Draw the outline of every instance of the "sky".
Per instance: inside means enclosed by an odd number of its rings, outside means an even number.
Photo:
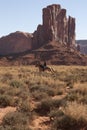
[[[87,39],[87,5],[87,0],[0,0],[0,37],[7,35],[16,31],[20,31],[32,33],[37,29],[38,24],[42,24],[42,9],[48,6],[48,5],[55,4],[60,4],[63,9],[64,7],[67,11],[67,18],[70,15],[76,19],[76,31],[75,29],[76,35],[76,40]]]

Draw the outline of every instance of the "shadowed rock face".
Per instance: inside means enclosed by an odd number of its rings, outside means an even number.
[[[44,8],[43,11],[43,24],[38,26],[37,31],[34,32],[33,43],[35,43],[35,47],[38,48],[38,44],[40,46],[47,42],[52,41],[58,41],[59,43],[63,43],[70,47],[71,46],[75,44],[75,19],[69,16],[69,18],[66,17],[66,9],[61,9],[61,6],[59,5],[49,5],[51,6],[47,6],[47,8]]]
[[[75,18],[73,18],[70,16],[69,15],[68,24],[68,45],[72,45],[70,46],[75,45]]]

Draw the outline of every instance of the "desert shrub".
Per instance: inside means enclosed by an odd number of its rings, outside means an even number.
[[[68,93],[67,97],[66,95],[66,100],[71,101],[71,102],[76,100],[77,102],[78,100],[78,99],[80,96],[80,94],[74,91],[70,91],[72,92]]]
[[[34,98],[38,100],[41,99],[43,99],[49,96],[54,96],[55,94],[55,93],[54,89],[46,85],[32,85],[30,88],[31,93]],[[41,98],[40,99],[40,97],[41,97]]]
[[[47,85],[40,85],[39,90],[39,92],[43,92],[48,94],[50,96],[54,96],[54,89],[50,87]]]
[[[15,87],[17,87],[18,88],[23,86],[22,82],[17,80],[13,80],[10,82],[10,86]]]
[[[18,88],[9,86],[4,86],[0,87],[0,95],[6,96],[5,95],[12,98],[13,100],[14,98],[15,97],[20,97],[21,93],[23,93],[21,89],[22,88]]]
[[[75,88],[67,94],[66,99],[66,100],[71,101],[78,101],[79,103],[83,103],[87,104],[87,87],[85,83],[85,85],[83,84],[84,85],[79,85],[75,86]]]
[[[9,73],[6,73],[2,75],[1,82],[6,83],[10,80],[14,79],[13,78],[13,75]]]
[[[8,90],[9,92],[9,86],[2,86],[4,85],[0,86],[0,94],[2,95],[6,93]]]
[[[55,119],[55,121],[57,117],[58,118],[64,115],[64,112],[62,110],[58,109],[54,109],[50,111],[49,115],[50,119],[54,119],[53,120]]]
[[[58,129],[65,130],[78,130],[76,129],[80,130],[83,129],[86,130],[83,128],[87,127],[86,122],[85,123],[83,119],[79,119],[79,121],[78,121],[75,119],[71,117],[65,115],[63,116],[62,116],[56,119],[54,124],[54,128],[58,130]]]
[[[32,97],[36,100],[40,101],[44,99],[48,98],[48,97],[47,93],[43,92],[39,92],[35,91],[36,92],[32,92]]]
[[[74,90],[83,95],[87,95],[87,83],[79,83],[75,85],[75,89]]]
[[[19,88],[13,87],[9,87],[9,88],[6,92],[5,90],[5,94],[7,94],[11,96],[19,96],[21,92],[21,89]]]
[[[29,100],[25,100],[27,101],[21,101],[23,102],[19,105],[18,110],[19,111],[23,113],[28,113],[29,115],[31,111],[31,107],[29,103]]]
[[[51,89],[47,90],[48,97],[49,96],[55,96],[55,92],[54,89]]]
[[[85,95],[80,99],[80,103],[87,104],[87,95]]]
[[[0,104],[1,102],[0,107],[2,105],[4,107],[9,105],[12,106],[16,106],[20,103],[20,99],[21,101],[23,96],[24,99],[23,95],[22,97],[20,96],[24,94],[23,93],[21,89],[20,88],[12,87],[8,86],[10,87],[4,87],[0,88]],[[25,91],[24,90],[24,92],[25,92]],[[27,96],[27,93],[26,94]]]
[[[64,99],[53,99],[52,102],[52,107],[56,107],[65,106],[66,103]]]
[[[3,119],[2,126],[5,126],[3,127],[7,129],[6,130],[8,129],[9,130],[9,129],[14,130],[21,130],[19,129],[24,130],[29,130],[28,124],[29,122],[29,117],[26,115],[22,113],[18,112],[13,112],[6,114]]]
[[[83,82],[87,82],[87,69],[86,68],[82,69],[84,68],[77,68],[79,69],[75,69],[72,73],[73,75],[77,75],[74,77],[77,77],[77,80],[83,83]]]
[[[13,106],[14,106],[15,102],[14,103],[14,99],[12,99],[12,97],[8,95],[0,95],[0,107]]]
[[[51,102],[50,101],[46,102],[48,101],[42,101],[41,103],[37,105],[37,107],[35,111],[39,114],[42,115],[46,115],[50,112]]]
[[[54,127],[55,129],[70,130],[78,129],[79,130],[87,128],[87,105],[79,104],[75,102],[71,102],[73,103],[68,103],[64,110],[63,109],[64,115],[59,116],[55,119],[57,120],[54,120]]]
[[[42,100],[40,104],[38,104],[36,111],[40,113],[42,115],[47,115],[51,112],[49,111],[52,110],[54,108],[59,108],[59,107],[64,105],[65,104],[63,100],[59,100],[55,99],[57,100],[53,99],[44,99],[46,100]]]
[[[26,101],[30,96],[29,90],[25,88],[24,88],[23,89],[22,88],[20,92],[17,96],[23,101]]]
[[[20,126],[12,127],[14,126],[7,126],[7,124],[4,128],[4,126],[0,126],[0,130],[33,130],[29,128],[27,127],[29,126],[25,127],[27,126],[22,126],[22,128],[20,124]]]
[[[68,76],[64,78],[65,83],[66,81],[66,86],[71,87],[69,88],[73,88],[75,83],[78,81],[77,76],[73,75],[68,75]]]
[[[10,87],[11,86],[7,87],[1,87],[0,90],[0,107],[13,106],[18,106],[19,103],[20,105],[21,100],[26,100],[29,96],[28,90],[27,92],[26,89],[22,88]]]
[[[12,74],[8,72],[9,73],[6,73],[2,76],[8,78],[10,80],[14,79],[13,78],[13,75]]]
[[[38,85],[31,85],[30,88],[29,88],[31,92],[35,91],[40,89],[40,86]]]
[[[12,128],[8,126],[5,127],[1,125],[0,128],[0,130],[12,130]]]

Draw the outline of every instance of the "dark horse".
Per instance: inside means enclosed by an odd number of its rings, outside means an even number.
[[[35,66],[39,68],[39,72],[43,71],[44,72],[45,71],[54,72],[54,70],[46,65],[46,62],[43,63],[45,64],[41,64],[40,62],[37,62]]]

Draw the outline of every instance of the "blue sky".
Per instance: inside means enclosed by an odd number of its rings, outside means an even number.
[[[68,9],[67,10],[67,16],[69,15],[76,18],[76,39],[87,39],[87,5],[87,0],[0,0],[0,37],[7,35],[10,33],[17,31],[22,31],[31,33],[35,31],[37,27],[38,24],[42,24],[42,8],[43,8],[51,4],[60,4],[62,8]]]

